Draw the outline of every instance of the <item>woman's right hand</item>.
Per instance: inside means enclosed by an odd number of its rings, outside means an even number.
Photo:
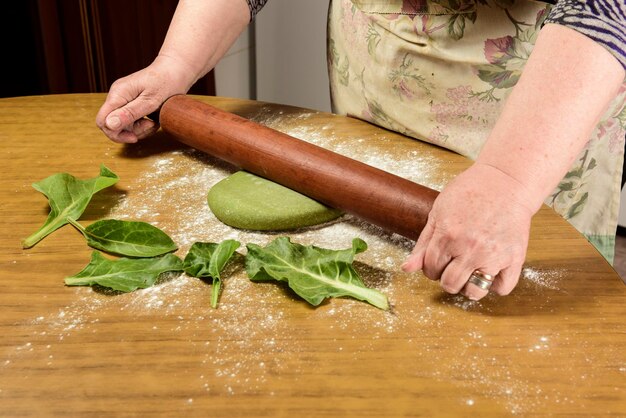
[[[105,101],[98,113],[96,119],[97,126],[112,140],[119,143],[134,143],[148,136],[157,131],[159,127],[157,123],[144,117],[160,108],[165,100],[174,95],[186,93],[198,77],[183,63],[172,57],[161,55],[151,65],[139,71],[115,81],[112,85]]]

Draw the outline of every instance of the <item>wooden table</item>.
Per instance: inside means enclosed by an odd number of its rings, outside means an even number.
[[[218,310],[209,307],[210,285],[185,276],[170,277],[153,288],[117,295],[84,287],[64,287],[63,278],[79,271],[88,262],[90,251],[81,235],[68,225],[29,250],[22,250],[20,241],[41,226],[48,212],[46,200],[29,185],[57,172],[68,172],[80,178],[95,177],[102,162],[121,177],[117,186],[98,193],[81,219],[84,224],[106,217],[150,221],[168,232],[179,245],[182,257],[193,241],[232,238],[263,245],[279,235],[234,230],[217,222],[204,203],[207,189],[235,168],[184,147],[161,133],[138,145],[123,146],[107,141],[93,122],[104,95],[68,95],[0,99],[0,138],[2,142],[0,335],[0,416],[188,417],[227,416],[475,416],[535,415],[626,416],[626,287],[610,266],[572,227],[546,207],[535,217],[525,271],[515,292],[506,298],[491,296],[478,303],[442,293],[437,283],[401,272],[398,266],[410,251],[411,243],[349,217],[326,227],[288,233],[294,242],[345,249],[355,235],[367,240],[370,250],[357,256],[357,268],[366,282],[387,294],[394,308],[388,313],[350,299],[331,300],[314,309],[296,298],[288,288],[271,283],[253,284],[246,277],[240,256],[229,268]],[[279,105],[207,97],[202,100],[438,189],[469,164],[463,157],[347,118]]]

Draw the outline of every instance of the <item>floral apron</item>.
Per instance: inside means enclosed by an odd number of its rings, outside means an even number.
[[[519,77],[550,7],[547,3],[525,0],[332,0],[329,12],[328,43],[329,74],[334,112],[363,119],[385,128],[447,148],[472,159],[477,157],[502,108],[504,101]],[[626,84],[621,90],[595,129],[589,141],[567,174],[545,202],[574,226],[612,263],[621,188],[621,176],[624,148]]]

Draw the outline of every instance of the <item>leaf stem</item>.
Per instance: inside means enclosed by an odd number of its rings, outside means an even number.
[[[215,279],[214,277],[212,287],[211,301],[211,304],[212,308],[217,308],[220,291],[221,284],[221,280],[219,279]]]
[[[86,236],[86,232],[82,225],[80,224],[76,221],[69,217],[66,218],[66,219],[68,223],[69,223],[73,226],[80,232],[85,236]]]
[[[41,240],[58,227],[54,224],[48,224],[25,239],[23,240],[22,245],[24,249],[30,248],[37,244]]]
[[[384,310],[388,310],[389,308],[388,299],[384,294],[377,290],[368,288],[363,288],[365,289],[358,291],[363,295],[365,300],[373,305],[378,308]]]

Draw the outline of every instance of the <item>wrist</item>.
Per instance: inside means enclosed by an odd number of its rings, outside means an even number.
[[[195,68],[193,64],[187,63],[184,59],[176,54],[170,54],[166,52],[160,52],[153,62],[150,66],[160,72],[168,75],[168,78],[171,83],[169,87],[173,94],[185,94],[203,74],[199,69]]]
[[[495,165],[478,161],[476,161],[466,172],[474,177],[474,180],[489,190],[494,194],[527,210],[530,216],[534,215],[540,208],[545,197],[537,189],[517,178],[513,175],[505,170]]]

